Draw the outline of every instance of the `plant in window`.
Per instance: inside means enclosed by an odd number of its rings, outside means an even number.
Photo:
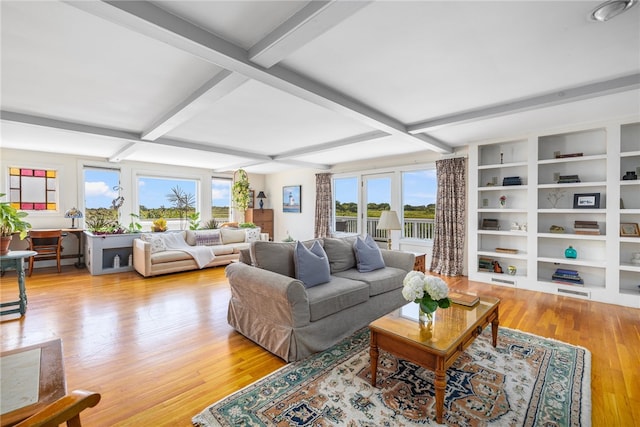
[[[239,222],[243,222],[244,218],[244,213],[250,202],[250,185],[247,172],[242,169],[238,169],[234,174],[234,181],[231,189],[232,193],[232,203],[238,214],[241,219]]]
[[[239,228],[257,228],[256,224],[252,222],[244,222],[239,224]]]
[[[194,212],[188,215],[189,225],[189,229],[192,230],[198,230],[200,227],[200,213],[198,212]]]
[[[142,229],[142,225],[136,221],[140,218],[138,214],[130,213],[131,221],[128,227],[127,231],[130,233],[136,233],[141,231]]]
[[[171,189],[171,193],[166,196],[169,202],[171,202],[176,210],[178,210],[180,221],[180,227],[182,231],[185,228],[186,222],[188,219],[189,211],[193,210],[195,205],[195,197],[193,194],[185,192],[180,186],[176,186]]]
[[[203,224],[202,228],[205,229],[215,229],[219,228],[219,226],[218,221],[213,218]]]
[[[12,233],[19,233],[20,239],[24,239],[31,225],[22,219],[28,215],[27,213],[16,209],[8,202],[0,202],[0,233],[2,237],[2,245],[0,248],[0,254],[5,254],[9,252],[8,248],[12,238]],[[0,193],[0,197],[4,197],[6,193]]]
[[[113,217],[113,211],[101,209],[93,215],[91,217],[87,216],[85,223],[88,230],[95,235],[116,234],[123,234],[126,230],[120,226],[119,221]]]
[[[154,232],[163,232],[167,230],[167,221],[163,218],[159,218],[155,220],[154,220],[151,227],[151,231]]]

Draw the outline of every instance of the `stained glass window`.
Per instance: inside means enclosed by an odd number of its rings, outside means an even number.
[[[10,167],[9,170],[9,201],[14,208],[22,210],[43,211],[57,211],[57,172],[54,170]]]

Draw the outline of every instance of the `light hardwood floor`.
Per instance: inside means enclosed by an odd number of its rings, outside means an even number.
[[[62,338],[68,389],[82,388],[100,392],[103,400],[83,415],[83,426],[189,426],[194,415],[213,402],[283,366],[284,362],[230,329],[226,321],[227,302],[230,294],[223,267],[145,279],[135,273],[95,276],[66,265],[60,275],[53,269],[38,269],[27,281],[29,303],[26,315],[20,319],[13,315],[1,316],[1,343],[3,351],[56,338]],[[500,325],[583,346],[592,352],[592,398],[594,426],[640,426],[640,310],[546,294],[472,282],[464,278],[446,279],[452,288],[496,296],[501,299]],[[15,300],[17,292],[15,272],[8,272],[1,280],[2,301]]]

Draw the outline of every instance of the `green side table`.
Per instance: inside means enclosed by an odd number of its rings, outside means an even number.
[[[10,251],[8,254],[0,256],[0,270],[3,274],[7,269],[15,269],[17,274],[19,293],[19,300],[10,302],[1,303],[0,307],[19,306],[15,308],[0,311],[0,315],[18,313],[22,316],[26,312],[27,300],[25,282],[24,259],[34,256],[38,253],[36,251]]]

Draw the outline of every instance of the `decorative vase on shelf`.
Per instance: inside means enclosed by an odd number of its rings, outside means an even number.
[[[506,206],[506,200],[508,199],[504,195],[500,197],[499,202],[500,208],[505,208]]]
[[[571,246],[569,246],[565,251],[565,257],[571,259],[576,259],[577,257],[577,251]]]
[[[515,275],[517,272],[517,267],[512,265],[509,265],[507,268],[508,274],[511,275]]]

